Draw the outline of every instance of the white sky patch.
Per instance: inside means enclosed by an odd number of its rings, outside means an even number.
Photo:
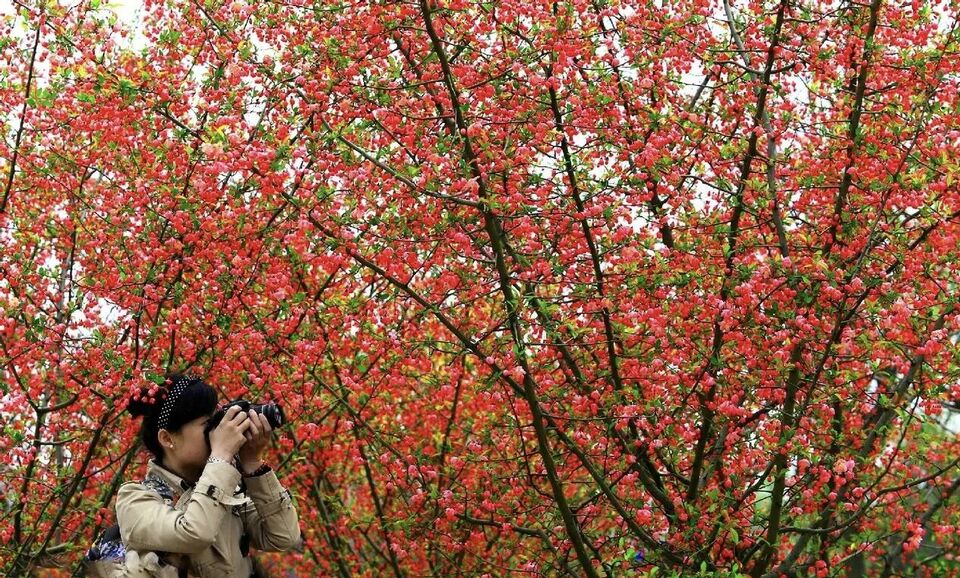
[[[132,27],[139,25],[143,7],[143,0],[112,0],[107,5],[118,17],[120,21]]]
[[[121,26],[130,32],[126,39],[125,43],[130,50],[139,51],[147,46],[147,39],[143,33],[143,22],[144,4],[143,0],[111,0],[105,4],[105,7],[110,10],[116,15]]]
[[[128,317],[129,313],[127,310],[112,302],[104,298],[97,298],[99,317],[104,326],[111,326]]]
[[[0,0],[0,18],[7,16],[17,15],[17,8],[15,4],[10,0]]]

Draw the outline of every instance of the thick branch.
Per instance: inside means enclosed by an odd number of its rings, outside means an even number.
[[[525,354],[525,346],[520,325],[519,308],[506,264],[502,238],[502,231],[498,219],[488,207],[489,193],[481,173],[478,160],[469,137],[469,127],[465,118],[452,72],[440,38],[433,25],[431,11],[426,0],[420,0],[420,7],[427,33],[430,38],[433,49],[438,58],[449,93],[456,123],[463,140],[463,157],[478,185],[478,193],[484,205],[481,209],[484,219],[484,225],[493,247],[501,289],[507,310],[508,321],[517,353],[518,362],[523,370],[523,396],[530,408],[543,464],[567,533],[572,543],[585,575],[591,578],[599,578],[585,547],[581,529],[569,505],[556,468],[544,425],[544,417],[537,393],[537,387]]]
[[[829,238],[823,250],[824,255],[829,253],[833,245],[836,244],[842,223],[842,215],[853,179],[852,171],[860,138],[860,123],[862,114],[871,54],[873,50],[874,37],[878,24],[881,0],[872,0],[869,9],[869,18],[859,70],[853,85],[854,101],[848,119],[848,131],[847,135],[848,143],[846,151],[847,161],[834,203],[834,221],[829,230]]]

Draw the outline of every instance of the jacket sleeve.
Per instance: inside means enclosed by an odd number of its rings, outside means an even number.
[[[122,539],[129,549],[157,551],[175,553],[194,554],[202,551],[214,543],[225,516],[229,514],[232,506],[243,502],[233,496],[233,490],[239,481],[240,473],[232,465],[221,463],[207,464],[185,507],[174,508],[166,504],[157,492],[139,483],[127,483],[120,487],[116,503],[117,517]]]
[[[274,471],[270,471],[262,475],[245,479],[247,496],[251,499],[242,506],[241,515],[246,533],[255,549],[265,551],[287,551],[298,547],[302,542],[297,513],[289,493],[280,483]]]

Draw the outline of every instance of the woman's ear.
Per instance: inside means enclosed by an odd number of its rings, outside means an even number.
[[[174,446],[174,439],[172,433],[165,429],[160,429],[158,433],[158,440],[160,444],[165,451],[172,450]]]

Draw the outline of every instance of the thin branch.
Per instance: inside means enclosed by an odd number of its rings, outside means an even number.
[[[12,189],[19,153],[19,148],[24,130],[25,126],[25,119],[28,108],[28,103],[31,91],[34,72],[34,68],[41,35],[41,31],[45,18],[41,15],[37,28],[34,41],[29,65],[23,105],[20,116],[18,129],[15,135],[12,158],[2,199],[0,199],[0,215],[5,213]]]

